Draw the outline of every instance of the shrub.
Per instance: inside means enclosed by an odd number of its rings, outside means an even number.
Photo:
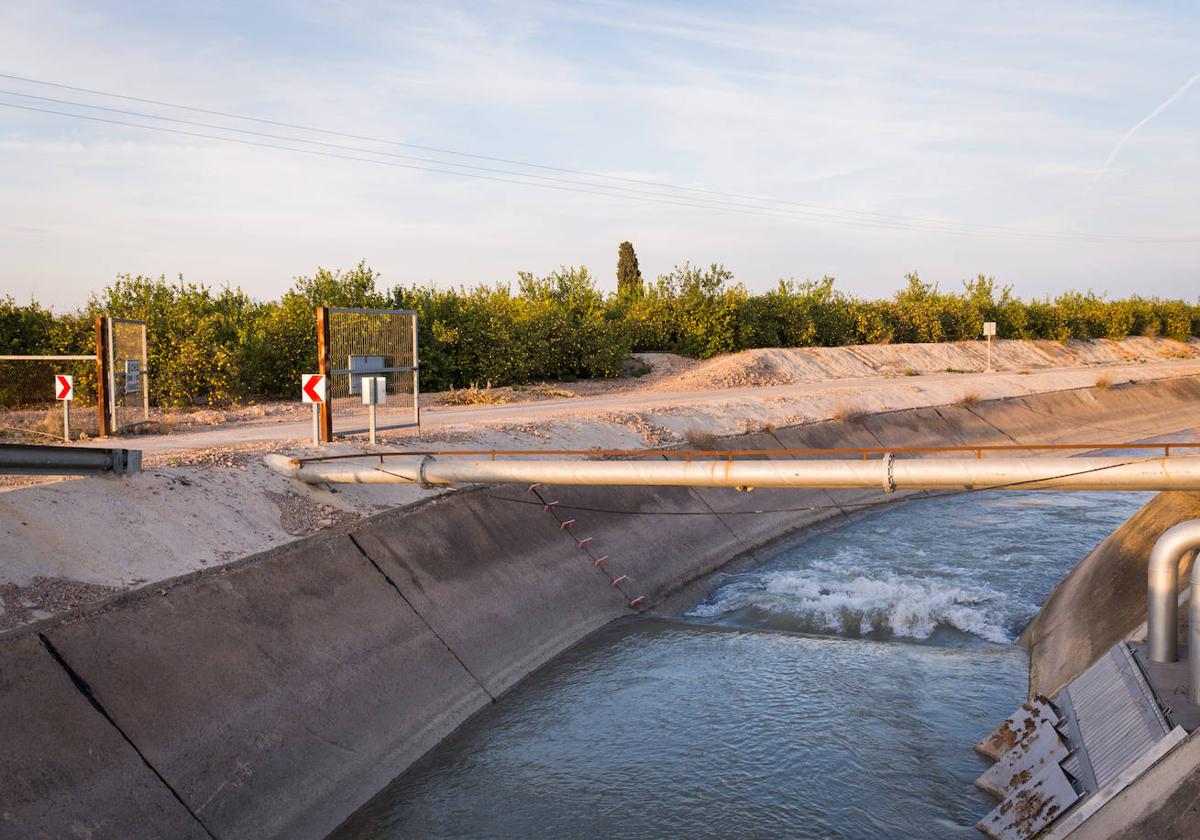
[[[418,313],[422,390],[462,389],[480,381],[505,385],[619,375],[631,351],[667,351],[698,358],[751,348],[978,340],[985,320],[997,321],[999,337],[1056,340],[1161,336],[1183,341],[1200,334],[1200,303],[1136,297],[1115,301],[1088,291],[1023,301],[985,274],[964,282],[962,291],[945,292],[911,272],[893,298],[864,300],[839,290],[832,276],[813,281],[783,280],[763,294],[750,294],[724,266],[682,264],[635,290],[636,256],[622,247],[625,293],[603,293],[585,267],[563,267],[544,276],[520,273],[515,283],[439,289],[425,284],[381,289],[379,275],[363,262],[346,271],[318,268],[314,275],[295,278],[292,287],[276,300],[256,301],[238,289],[124,274],[94,297],[82,312],[58,315],[34,302],[19,304],[10,297],[0,298],[0,354],[82,354],[94,352],[94,316],[100,313],[148,321],[151,397],[156,404],[192,405],[271,397],[295,398],[298,374],[316,369],[316,306],[413,309]],[[81,375],[75,382],[81,398],[91,397],[92,379]],[[21,396],[0,394],[0,402],[19,400]]]

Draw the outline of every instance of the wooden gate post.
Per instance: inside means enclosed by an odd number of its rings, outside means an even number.
[[[333,442],[332,414],[330,400],[334,390],[329,380],[331,368],[329,336],[329,313],[327,307],[320,306],[316,308],[317,326],[318,372],[326,377],[326,399],[320,405],[320,441],[327,443]]]
[[[107,336],[106,319],[98,315],[95,319],[96,346],[97,400],[97,412],[98,436],[102,438],[108,436],[112,430],[109,417],[108,370]]]

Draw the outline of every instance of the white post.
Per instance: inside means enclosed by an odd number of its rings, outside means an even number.
[[[313,421],[312,425],[313,445],[319,448],[320,442],[320,403],[312,403],[313,411]]]
[[[149,420],[148,366],[147,327],[143,322],[142,329],[142,353],[141,386],[143,390],[143,405],[144,419]]]
[[[412,316],[412,351],[414,418],[417,426],[418,434],[420,433],[419,381],[418,383],[419,371],[418,348],[418,317],[415,312]]]
[[[992,359],[991,355],[992,345],[992,337],[990,334],[987,338],[987,371],[990,372],[992,371]]]
[[[63,400],[63,431],[64,441],[69,443],[71,439],[70,432],[70,400]]]
[[[984,322],[983,327],[983,332],[987,341],[987,372],[992,372],[992,339],[996,334],[996,322]]]
[[[369,441],[371,445],[375,445],[377,441],[377,405],[386,403],[386,378],[382,376],[363,376],[360,381],[361,394],[363,403],[368,405],[369,423]]]

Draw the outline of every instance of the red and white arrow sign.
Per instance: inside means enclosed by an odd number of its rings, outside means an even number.
[[[69,375],[55,375],[55,392],[57,400],[73,400],[74,396],[73,391],[73,376]]]
[[[324,403],[326,400],[326,379],[325,375],[317,374],[306,374],[301,378],[302,392],[302,401],[305,403]]]

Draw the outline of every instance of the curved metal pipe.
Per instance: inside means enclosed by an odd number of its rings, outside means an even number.
[[[1175,525],[1163,533],[1152,548],[1147,568],[1147,633],[1151,661],[1164,663],[1177,661],[1178,631],[1178,566],[1184,555],[1200,546],[1200,520],[1190,520]],[[1200,649],[1196,649],[1197,639],[1200,634],[1200,598],[1191,602],[1189,637],[1192,643],[1189,647],[1189,659],[1192,678],[1190,691],[1198,687],[1196,676],[1200,671]],[[1193,565],[1191,580],[1192,596],[1195,600],[1200,582],[1197,578],[1198,565]]]

